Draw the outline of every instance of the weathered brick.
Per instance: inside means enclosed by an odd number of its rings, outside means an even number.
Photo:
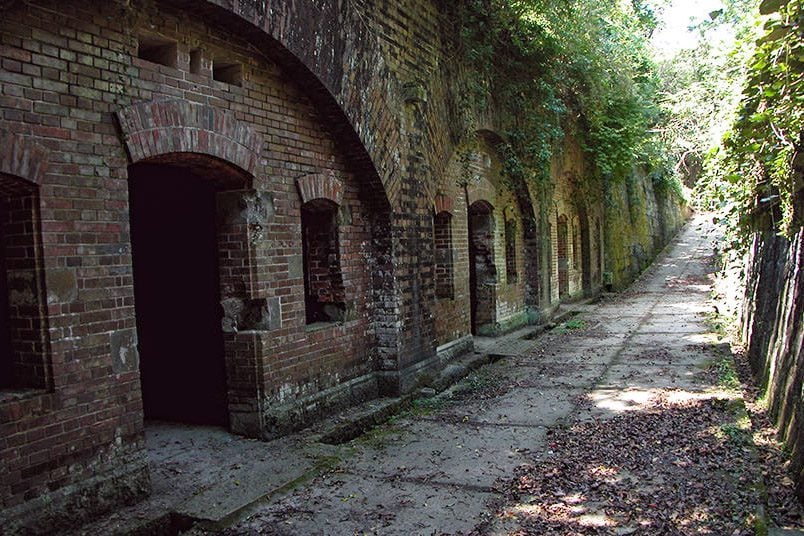
[[[583,154],[571,141],[551,170],[556,189],[545,196],[501,181],[494,111],[467,111],[468,115],[492,115],[481,133],[462,129],[468,118],[454,116],[452,66],[443,46],[449,37],[434,3],[415,0],[366,5],[367,27],[356,25],[333,4],[305,0],[260,12],[241,3],[202,1],[213,17],[158,1],[143,8],[153,31],[177,43],[178,69],[137,57],[136,33],[114,3],[71,0],[44,12],[13,2],[1,18],[0,202],[25,201],[31,206],[0,227],[4,237],[21,227],[20,239],[42,244],[2,255],[43,279],[46,287],[30,294],[44,300],[33,313],[15,316],[41,339],[29,340],[15,334],[14,344],[38,350],[24,356],[22,381],[42,389],[26,399],[0,403],[2,464],[9,479],[0,486],[2,504],[46,504],[48,491],[80,487],[85,478],[110,476],[142,447],[141,391],[139,370],[123,370],[112,350],[126,347],[143,318],[138,317],[131,236],[133,193],[156,164],[165,164],[155,195],[170,194],[174,177],[182,175],[209,204],[193,229],[208,224],[221,288],[199,293],[224,298],[227,327],[222,342],[230,422],[236,431],[260,437],[275,433],[259,424],[275,418],[282,432],[300,424],[275,413],[282,404],[304,408],[307,397],[323,395],[324,404],[347,381],[365,379],[375,387],[363,396],[404,391],[416,381],[405,370],[431,371],[438,346],[467,340],[472,331],[469,263],[480,255],[470,249],[470,234],[485,244],[490,288],[486,324],[495,331],[527,319],[532,310],[552,306],[558,298],[558,261],[542,243],[557,251],[556,220],[563,213],[576,229],[567,245],[570,296],[587,290],[583,267],[603,251],[590,229],[602,234],[600,206],[578,212],[565,171],[583,176]],[[212,79],[213,58],[243,65],[243,79],[240,87]],[[190,43],[201,43],[203,70],[190,74]],[[327,233],[315,233],[301,223],[305,203],[313,221],[326,220]],[[472,182],[462,175],[461,149],[474,151]],[[310,297],[317,300],[324,323],[308,326]],[[443,229],[434,234],[435,215],[449,212],[449,239]],[[472,206],[486,208],[487,228],[477,227]],[[175,288],[195,273],[186,267],[172,275]],[[144,465],[129,473],[128,482],[141,483]],[[254,24],[271,33],[270,39],[254,38]],[[110,450],[122,422],[126,431],[121,444]],[[514,222],[515,238],[506,240],[505,221]],[[189,234],[171,241],[175,250]],[[600,265],[591,283],[600,285]]]

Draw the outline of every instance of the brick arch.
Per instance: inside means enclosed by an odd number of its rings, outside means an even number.
[[[495,172],[482,178],[487,179],[475,184],[470,184],[467,190],[467,203],[472,204],[478,201],[486,200],[493,205],[497,203],[497,196],[500,189],[505,187],[501,177],[502,161],[498,147],[504,142],[503,138],[495,132],[484,129],[471,132],[464,140],[454,154],[453,158],[457,157],[461,152],[477,150],[488,155],[491,160],[491,165]],[[518,194],[514,189],[511,193]],[[485,162],[479,164],[485,166]]]
[[[435,215],[446,213],[453,217],[454,211],[455,201],[454,197],[442,193],[438,193],[435,197],[433,205]]]
[[[339,0],[297,0],[293,2],[267,2],[255,0],[160,0],[214,21],[222,27],[247,40],[289,74],[316,107],[341,151],[348,159],[361,183],[361,188],[379,210],[387,211],[398,199],[402,192],[401,180],[404,174],[398,172],[400,119],[396,111],[402,109],[404,101],[401,90],[395,86],[375,35],[365,20],[356,3]]]
[[[516,201],[517,208],[522,219],[522,229],[524,266],[525,274],[525,305],[530,308],[537,309],[541,306],[540,291],[542,282],[540,261],[542,253],[542,248],[539,230],[539,222],[538,197],[531,192],[530,186],[523,180],[505,182],[513,194]],[[500,150],[500,145],[506,143],[505,138],[495,131],[489,128],[480,128],[474,134],[475,139],[479,142],[494,150],[496,158],[501,159]]]
[[[251,175],[255,174],[260,162],[260,152],[262,145],[262,137],[253,127],[236,119],[232,113],[210,106],[177,99],[170,99],[140,103],[117,111],[117,117],[131,162],[135,163],[174,153],[185,153],[204,154],[235,165]]]
[[[300,178],[296,181],[303,204],[317,199],[325,199],[330,201],[339,206],[342,204],[344,187],[342,181],[332,176],[328,176],[323,174],[311,174]]]
[[[0,130],[0,168],[0,173],[21,178],[38,185],[41,184],[46,170],[49,157],[49,150],[31,139],[5,130]]]

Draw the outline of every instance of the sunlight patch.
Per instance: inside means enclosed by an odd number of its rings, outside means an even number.
[[[589,393],[588,398],[594,403],[596,407],[617,413],[622,413],[627,411],[642,410],[651,405],[653,401],[661,395],[662,391],[657,389],[636,390],[638,389],[620,390],[609,389],[611,390],[599,390]]]

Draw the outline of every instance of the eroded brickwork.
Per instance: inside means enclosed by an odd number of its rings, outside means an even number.
[[[274,3],[231,0],[163,0],[149,3],[32,0],[0,6],[0,216],[3,250],[1,318],[9,327],[24,319],[26,331],[10,327],[0,345],[15,356],[0,363],[7,377],[0,384],[0,496],[4,526],[12,533],[24,525],[36,532],[65,520],[72,522],[147,493],[149,484],[143,449],[144,420],[152,409],[154,351],[140,339],[151,316],[164,313],[164,333],[183,352],[182,339],[196,328],[187,310],[199,310],[178,289],[196,280],[213,311],[203,318],[220,342],[201,346],[211,364],[222,423],[235,433],[268,438],[299,428],[337,408],[382,395],[410,392],[454,355],[472,348],[472,335],[492,335],[547,318],[559,301],[559,249],[567,260],[566,300],[599,290],[614,241],[608,207],[584,189],[584,154],[570,139],[552,161],[550,185],[513,184],[503,177],[499,149],[504,129],[493,106],[480,110],[461,108],[454,78],[461,74],[448,45],[456,36],[435,1],[415,0],[394,3],[359,0]],[[192,232],[206,235],[205,283],[176,257],[164,287],[147,287],[147,261],[161,258],[152,236],[162,221],[185,247]],[[661,243],[675,224],[673,207],[664,206],[645,217]],[[558,220],[567,219],[566,245],[558,247]],[[173,220],[157,220],[156,197]],[[207,410],[175,418],[204,422]],[[92,504],[68,517],[75,504]],[[188,367],[179,363],[168,373],[179,374]],[[170,392],[156,405],[171,406]],[[188,185],[184,206],[179,183]]]

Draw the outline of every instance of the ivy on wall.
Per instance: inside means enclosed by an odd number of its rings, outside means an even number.
[[[773,226],[783,234],[791,235],[803,226],[802,214],[797,214],[794,208],[794,200],[802,195],[802,184],[797,184],[793,161],[804,145],[804,44],[802,0],[764,0],[760,6],[760,14],[764,16],[763,33],[756,42],[756,48],[748,64],[748,71],[736,119],[731,129],[724,137],[721,150],[712,171],[725,187],[724,192],[730,199],[735,218],[746,232],[753,230],[763,214],[771,215]]]
[[[492,107],[503,112],[505,145],[501,148],[506,176],[543,184],[549,181],[550,162],[565,132],[571,132],[580,141],[591,160],[591,176],[585,181],[590,191],[602,191],[606,184],[624,181],[636,167],[641,167],[674,192],[680,192],[672,165],[659,137],[651,132],[662,116],[657,102],[658,83],[646,43],[657,22],[653,12],[639,0],[628,3],[599,2],[594,0],[444,0],[444,9],[460,31],[455,50],[472,69],[466,75],[462,95],[465,110]]]

